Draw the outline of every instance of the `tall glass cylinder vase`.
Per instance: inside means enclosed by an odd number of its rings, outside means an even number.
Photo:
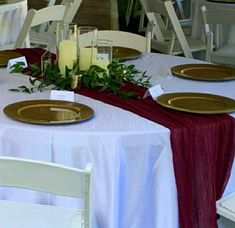
[[[96,40],[98,35],[98,29],[94,27],[86,26],[82,26],[84,27],[78,27],[78,38],[79,62],[79,66],[80,70],[88,70],[91,65],[91,58],[92,60],[91,52],[92,40]]]
[[[111,40],[103,39],[92,40],[92,65],[96,65],[104,69],[105,70],[107,70],[107,66],[112,62],[112,49],[113,43]]]
[[[77,34],[77,25],[74,23],[64,23],[62,24],[57,26],[57,55],[59,68],[62,75],[66,75],[66,68],[71,69],[73,69],[74,64],[78,63],[77,62],[78,55]]]

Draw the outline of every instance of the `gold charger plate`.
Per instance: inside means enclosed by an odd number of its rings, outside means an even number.
[[[12,51],[4,50],[5,51],[0,51],[0,67],[4,67],[7,66],[9,60],[14,58],[21,57],[22,55],[16,52]]]
[[[206,81],[221,81],[234,80],[235,78],[235,68],[227,66],[214,64],[182,64],[184,65],[179,65],[171,67],[171,71],[173,75],[188,79]]]
[[[143,54],[141,52],[135,49],[124,47],[113,46],[113,59],[118,59],[123,61],[126,60],[134,59],[139,57]]]
[[[83,104],[65,101],[57,100],[27,100],[7,105],[4,109],[4,113],[9,117],[16,120],[28,123],[49,125],[56,124],[64,124],[81,122],[89,119],[93,117],[94,113],[93,109],[88,106]]]
[[[225,97],[217,95],[202,93],[189,93],[185,92],[183,93],[173,93],[163,94],[157,97],[156,102],[161,105],[168,108],[175,110],[187,112],[191,113],[206,114],[212,114],[227,113],[235,111],[235,100]]]

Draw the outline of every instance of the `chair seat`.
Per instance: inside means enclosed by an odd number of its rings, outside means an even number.
[[[204,51],[206,49],[206,45],[204,41],[199,40],[195,39],[190,36],[186,36],[186,39],[192,52],[200,51]],[[163,53],[167,53],[171,45],[171,41],[169,40],[165,40],[167,41],[160,42],[154,39],[152,41],[152,48],[155,49],[155,44],[157,47],[156,49]],[[183,54],[183,52],[181,46],[179,42],[179,40],[175,40],[174,47],[172,54],[175,55],[179,55]]]
[[[191,50],[191,52],[201,51],[205,51],[206,49],[206,45],[205,41],[204,41],[197,39],[194,38],[190,36],[186,36],[186,39],[188,43]]]
[[[235,45],[226,45],[220,48],[215,51],[211,52],[211,61],[217,63],[222,63],[230,65],[235,65]]]
[[[82,210],[68,208],[56,207],[46,205],[42,205],[30,203],[17,202],[13,201],[8,201],[0,200],[0,215],[1,213],[0,222],[0,227],[9,228],[58,228],[79,228],[83,227],[77,225],[82,223]]]
[[[226,45],[224,46],[223,46],[215,51],[214,50],[213,56],[214,54],[219,55],[224,55],[222,56],[227,55],[230,57],[235,57],[235,45]]]
[[[53,43],[56,42],[56,35],[55,33],[43,32],[39,33],[32,30],[29,32],[30,36],[30,42],[32,46],[34,46],[33,44],[41,45],[45,45],[46,47],[48,46],[47,50],[48,49],[51,48]]]

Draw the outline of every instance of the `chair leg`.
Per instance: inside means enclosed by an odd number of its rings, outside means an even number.
[[[146,28],[144,26],[145,13],[142,7],[140,14],[140,20],[139,25],[138,32],[142,32],[146,30]]]
[[[129,24],[131,14],[133,5],[133,0],[128,0],[128,4],[127,7],[125,20],[126,24],[127,27]]]

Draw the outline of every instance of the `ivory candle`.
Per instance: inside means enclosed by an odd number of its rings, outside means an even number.
[[[93,59],[92,62],[93,65],[96,65],[100,67],[105,70],[107,70],[107,66],[109,65],[109,60],[107,59]]]
[[[64,40],[59,43],[59,68],[62,74],[64,75],[65,73],[65,66],[66,66],[70,69],[74,68],[73,67],[74,62],[77,60],[77,42],[73,40]]]
[[[80,70],[88,70],[90,68],[91,64],[92,57],[93,58],[95,58],[97,53],[97,49],[95,48],[90,48],[82,47],[84,48],[80,48],[79,65]]]

